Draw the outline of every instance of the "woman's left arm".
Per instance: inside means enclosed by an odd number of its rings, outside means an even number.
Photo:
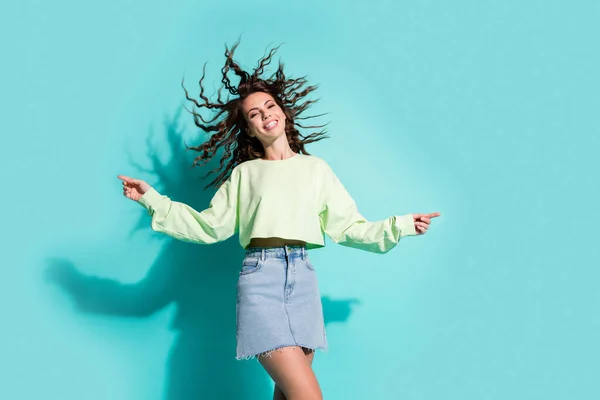
[[[418,235],[413,214],[395,215],[380,221],[368,221],[358,210],[355,202],[330,167],[324,162],[324,170],[321,176],[320,193],[320,209],[319,216],[323,231],[336,243],[342,245],[376,253],[386,253],[396,246],[402,237]]]

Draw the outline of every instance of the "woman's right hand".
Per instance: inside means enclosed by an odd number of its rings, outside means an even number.
[[[127,176],[121,175],[117,177],[123,181],[123,194],[128,198],[135,201],[139,201],[143,194],[147,192],[151,187],[149,184],[142,180],[136,179]]]

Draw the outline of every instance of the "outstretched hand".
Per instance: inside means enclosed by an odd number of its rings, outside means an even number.
[[[143,194],[147,192],[151,187],[149,184],[142,180],[136,179],[126,176],[122,175],[118,175],[119,179],[123,180],[123,192],[124,196],[132,200],[137,201],[141,198]]]
[[[436,217],[440,216],[442,214],[439,212],[435,212],[433,213],[422,214],[414,213],[412,214],[413,216],[415,227],[418,236],[426,233],[430,223],[430,219]]]

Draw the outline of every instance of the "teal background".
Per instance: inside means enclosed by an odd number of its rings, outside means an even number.
[[[278,53],[291,76],[308,75],[309,81],[320,85],[313,113],[328,112],[330,138],[307,148],[328,161],[368,218],[375,221],[393,214],[441,212],[426,235],[403,239],[397,248],[383,256],[333,245],[311,252],[324,298],[330,352],[316,355],[314,367],[326,399],[484,400],[597,399],[600,348],[598,223],[599,65],[598,47],[600,6],[593,1],[500,1],[238,2],[93,2],[24,0],[0,5],[0,35],[2,43],[1,106],[2,267],[0,271],[0,399],[136,399],[269,398],[273,383],[256,361],[235,361],[235,285],[242,254],[236,237],[215,246],[194,246],[154,234],[143,208],[123,198],[118,173],[144,178],[173,198],[203,208],[213,192],[204,190],[203,169],[189,167],[195,154],[184,151],[183,141],[197,145],[203,138],[182,106],[181,78],[194,94],[204,61],[208,61],[208,88],[218,87],[224,47],[242,36],[236,59],[247,69],[254,67],[269,45],[285,42]]]

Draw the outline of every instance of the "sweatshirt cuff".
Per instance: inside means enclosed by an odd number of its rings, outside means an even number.
[[[138,201],[138,203],[142,205],[143,207],[147,209],[154,208],[162,198],[163,196],[159,193],[153,188],[151,187],[150,189],[146,191]]]
[[[411,214],[407,214],[400,216],[395,216],[395,224],[397,228],[400,232],[400,238],[407,236],[413,236],[417,235],[417,234],[412,213]]]

